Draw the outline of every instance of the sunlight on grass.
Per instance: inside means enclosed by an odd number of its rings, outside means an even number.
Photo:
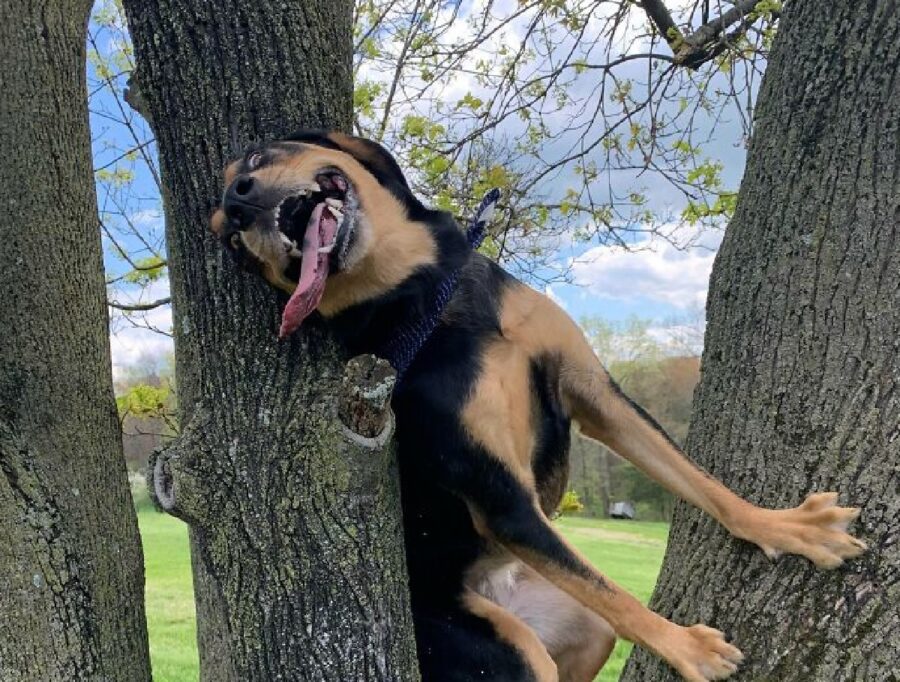
[[[147,505],[141,503],[138,515],[145,555],[147,613],[154,681],[159,682],[197,682],[199,673],[196,647],[195,620],[187,528],[182,522],[172,517],[158,513]],[[598,569],[646,603],[649,599],[662,561],[669,525],[660,523],[565,518],[555,522],[568,539],[591,560]],[[597,681],[612,682],[618,679],[631,647],[629,643],[619,642]]]

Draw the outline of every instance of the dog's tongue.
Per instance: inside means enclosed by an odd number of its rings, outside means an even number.
[[[302,250],[301,274],[296,288],[292,294],[283,312],[279,337],[285,338],[295,331],[300,325],[317,307],[323,295],[329,267],[329,253],[318,253],[321,246],[333,243],[337,228],[337,222],[323,203],[315,207],[306,230]]]

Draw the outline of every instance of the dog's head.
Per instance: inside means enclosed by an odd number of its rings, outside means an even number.
[[[434,261],[436,244],[421,220],[428,212],[414,196],[394,158],[377,143],[335,132],[304,131],[250,150],[225,168],[223,201],[211,218],[211,229],[238,261],[252,269],[257,269],[271,284],[291,294],[282,319],[281,336],[289,334],[316,308],[327,314],[389,290],[418,267]],[[382,254],[378,260],[371,256],[376,249]]]

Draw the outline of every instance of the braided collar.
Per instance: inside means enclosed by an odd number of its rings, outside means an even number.
[[[435,329],[445,308],[451,299],[458,285],[461,267],[453,271],[441,282],[431,303],[426,309],[423,315],[410,318],[397,328],[396,332],[379,350],[378,355],[386,359],[397,372],[396,382],[400,383],[406,371]],[[500,196],[500,189],[494,188],[485,195],[466,232],[467,240],[471,249],[476,250],[483,241],[487,224],[492,216],[493,210]]]

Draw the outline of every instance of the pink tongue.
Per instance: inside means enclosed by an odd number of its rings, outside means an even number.
[[[326,204],[320,204],[314,209],[305,234],[302,250],[301,274],[296,288],[292,294],[283,312],[279,338],[285,338],[295,331],[301,324],[317,307],[323,295],[329,267],[329,254],[317,252],[321,246],[333,243],[337,227],[336,221],[329,211],[323,214]]]

